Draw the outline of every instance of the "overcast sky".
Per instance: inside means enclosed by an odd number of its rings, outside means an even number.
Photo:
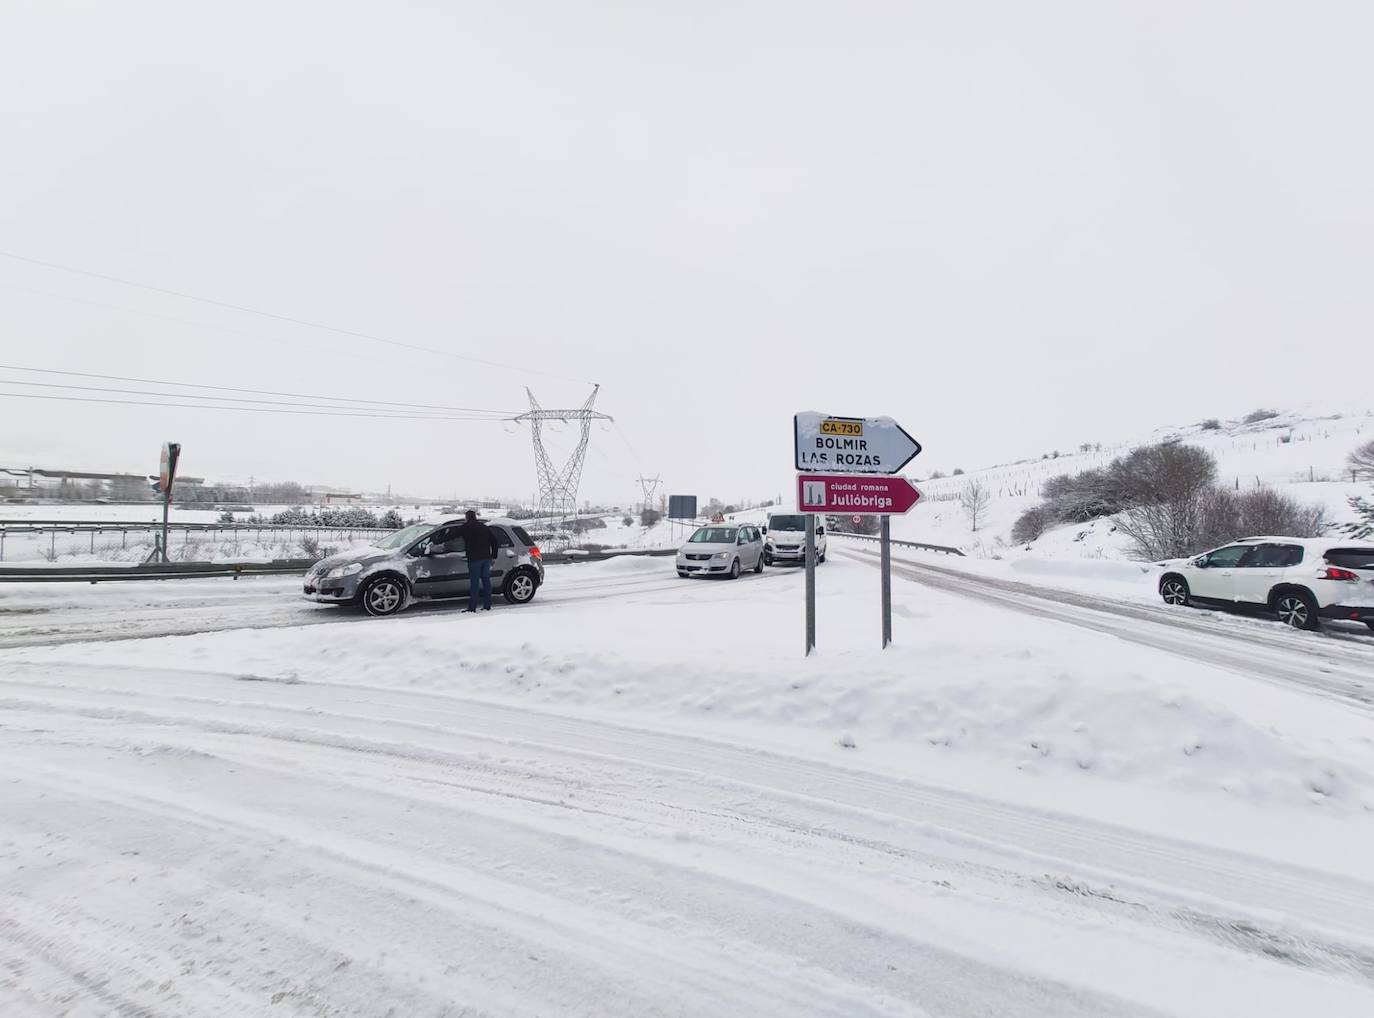
[[[19,366],[405,403],[522,411],[528,384],[546,407],[580,405],[595,381],[618,427],[595,427],[582,492],[595,500],[630,501],[638,471],[663,474],[669,490],[727,498],[778,494],[791,478],[791,415],[798,410],[896,416],[927,448],[913,472],[977,466],[1272,404],[1369,402],[1374,296],[1373,4],[1176,2],[618,3],[0,2],[0,251],[438,350],[434,353],[323,331],[0,257],[0,362]],[[502,423],[296,416],[0,397],[0,465],[152,470],[164,438],[183,442],[185,473],[459,494],[529,495],[535,484],[528,430]],[[0,384],[0,392],[167,402],[166,398]],[[146,385],[5,370],[2,378],[134,390]],[[572,447],[567,431],[549,438],[555,456]]]

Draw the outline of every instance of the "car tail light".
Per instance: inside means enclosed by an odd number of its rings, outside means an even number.
[[[1346,581],[1358,581],[1360,577],[1355,573],[1349,570],[1337,567],[1327,567],[1323,573],[1319,574],[1319,578],[1331,580]]]
[[[539,547],[533,545],[530,549],[529,553],[532,558],[538,559],[542,557],[542,553]]]

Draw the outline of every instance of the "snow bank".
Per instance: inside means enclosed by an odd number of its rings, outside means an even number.
[[[674,580],[667,560],[639,559],[551,568],[549,585],[534,606],[475,619],[440,610],[380,622],[210,634],[153,641],[12,651],[17,657],[208,670],[295,681],[421,688],[453,694],[730,730],[730,739],[828,749],[849,742],[855,754],[885,755],[925,773],[977,767],[1094,782],[1114,782],[1291,806],[1318,803],[1336,809],[1374,809],[1374,719],[1331,701],[1246,680],[1240,676],[1069,626],[1055,625],[899,583],[893,595],[899,642],[886,652],[877,650],[876,574],[865,565],[836,560],[821,569],[820,653],[809,660],[800,656],[800,573],[774,570],[733,583]]]
[[[1374,414],[1367,407],[1341,414],[1310,408],[1281,411],[1276,417],[1249,425],[1239,421],[1222,422],[1215,430],[1197,424],[1162,428],[1133,441],[1067,451],[1060,455],[995,466],[958,476],[919,481],[927,500],[912,513],[893,522],[893,538],[953,546],[975,556],[1014,558],[1029,552],[1010,541],[1011,526],[1022,512],[1041,503],[1042,484],[1050,477],[1102,467],[1137,446],[1177,439],[1199,447],[1216,457],[1219,483],[1244,490],[1263,483],[1301,501],[1322,503],[1330,520],[1339,524],[1353,518],[1346,501],[1354,494],[1368,494],[1368,483],[1352,483],[1344,461],[1348,453],[1374,434]],[[1133,554],[1129,542],[1108,519],[1053,527],[1031,545],[1030,553],[1043,557],[1128,559]],[[991,503],[977,533],[973,532],[957,500],[960,489],[976,478],[991,491]]]

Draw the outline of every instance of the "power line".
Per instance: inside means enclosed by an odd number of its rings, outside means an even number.
[[[207,405],[213,405],[212,400],[224,403],[242,403],[275,406],[304,407],[323,410],[336,409],[367,409],[363,407],[351,407],[345,404],[290,402],[257,399],[242,397],[203,395],[152,390],[74,385],[70,383],[50,383],[0,378],[0,384],[16,386],[36,387],[77,391],[156,396],[168,398],[198,400]],[[412,408],[416,410],[415,419],[450,419],[452,415],[428,413],[418,413],[419,408]],[[509,420],[509,415],[495,416],[486,411],[470,415],[475,419]],[[402,403],[397,406],[407,409]]]
[[[219,406],[207,403],[171,403],[154,401],[122,400],[88,397],[65,396],[50,394],[0,392],[0,398],[16,398],[64,401],[120,405],[132,405],[205,410],[226,410],[239,412],[289,414],[294,415],[428,421],[461,421],[503,423],[505,419],[500,417],[419,415],[367,412],[336,412],[332,410],[304,410],[278,409],[250,406]]]
[[[405,408],[500,415],[504,418],[513,418],[517,413],[491,409],[420,404],[316,395],[291,392],[234,387],[196,383],[188,383],[64,370],[35,368],[0,364],[0,370],[7,370],[63,376],[138,383],[142,384],[204,389],[218,391],[291,397],[295,398]],[[210,398],[187,393],[148,393],[179,398]],[[38,385],[44,383],[26,382],[16,382],[12,384]],[[80,390],[81,386],[53,386]],[[227,402],[232,397],[223,397]]]
[[[295,317],[261,310],[247,306],[135,281],[0,250],[0,256],[25,263],[102,280],[269,319],[346,336],[456,359],[523,374],[538,374],[570,381],[584,381],[567,375],[481,358],[473,357],[387,338],[364,332],[342,328]]]

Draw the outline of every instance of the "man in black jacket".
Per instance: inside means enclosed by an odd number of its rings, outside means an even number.
[[[496,542],[488,527],[479,521],[475,510],[467,510],[465,522],[457,529],[464,541],[468,566],[469,587],[467,612],[477,611],[479,583],[481,587],[482,610],[492,610],[492,568],[496,550]]]

